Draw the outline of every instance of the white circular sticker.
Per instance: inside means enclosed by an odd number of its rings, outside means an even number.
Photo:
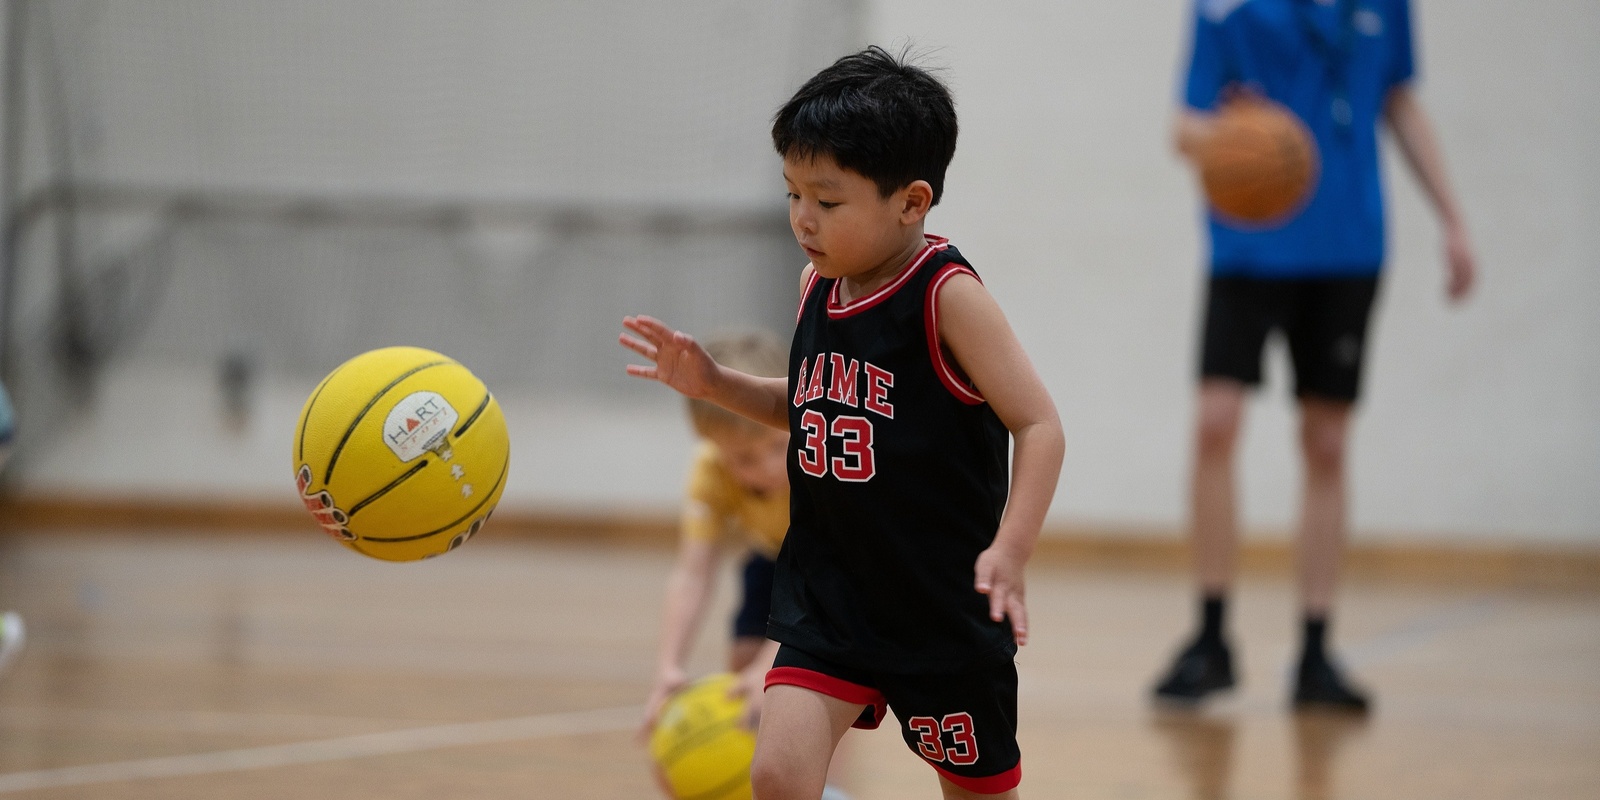
[[[443,442],[446,435],[459,418],[457,411],[439,394],[431,391],[419,391],[407,396],[394,406],[387,416],[384,431],[385,444],[404,462],[415,460],[425,452],[438,448]]]

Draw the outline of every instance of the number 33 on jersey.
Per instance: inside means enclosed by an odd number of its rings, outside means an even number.
[[[873,420],[864,414],[840,414],[830,419],[815,408],[803,410],[800,420],[801,440],[798,453],[799,468],[810,476],[820,478],[831,474],[840,481],[861,482],[871,480],[876,470],[873,447],[874,437]],[[832,402],[890,419],[894,416],[893,406],[888,400],[889,390],[894,386],[894,374],[869,363],[863,363],[836,353],[823,353],[811,360],[803,357],[798,370],[793,404],[797,407],[825,397]]]

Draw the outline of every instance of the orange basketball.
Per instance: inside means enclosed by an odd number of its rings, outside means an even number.
[[[1255,226],[1282,224],[1298,212],[1309,198],[1316,183],[1320,168],[1316,145],[1305,123],[1284,106],[1260,97],[1251,96],[1227,102],[1216,115],[1214,132],[1201,146],[1197,157],[1203,190],[1214,211],[1224,219]]]

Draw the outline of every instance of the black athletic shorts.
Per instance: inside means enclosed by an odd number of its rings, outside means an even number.
[[[1286,336],[1294,369],[1296,395],[1354,402],[1358,397],[1369,317],[1380,281],[1376,275],[1347,278],[1271,279],[1239,276],[1217,276],[1210,279],[1204,319],[1200,372],[1203,378],[1219,377],[1233,379],[1252,387],[1260,384],[1263,348],[1269,333],[1276,329]]]
[[[752,553],[742,569],[742,581],[743,597],[741,605],[733,618],[733,637],[738,638],[751,637],[766,638],[768,619],[770,615],[775,562],[758,553]]]
[[[1020,752],[1016,738],[1017,702],[1017,673],[1010,658],[1000,658],[960,672],[929,674],[858,670],[834,664],[787,645],[780,646],[765,686],[793,685],[865,707],[853,727],[876,729],[890,708],[896,713],[905,743],[948,781],[971,792],[997,794],[1015,788],[1021,781]]]

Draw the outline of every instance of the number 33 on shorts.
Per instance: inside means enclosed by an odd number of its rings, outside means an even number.
[[[919,754],[932,763],[946,762],[956,766],[967,766],[977,762],[979,756],[972,717],[966,711],[946,715],[939,719],[928,716],[915,716],[906,721],[906,727],[918,735],[916,744]],[[944,733],[949,735],[950,744],[946,747]]]

